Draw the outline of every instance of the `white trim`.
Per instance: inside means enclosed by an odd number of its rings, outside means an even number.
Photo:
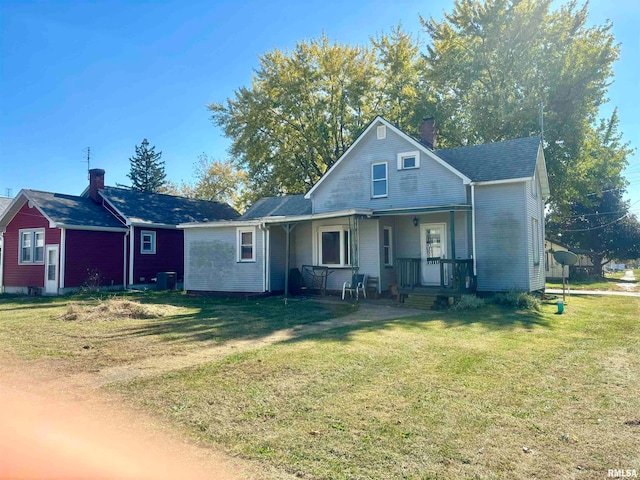
[[[420,143],[397,128],[381,117],[377,116],[345,152],[305,195],[305,199],[310,199],[312,194],[332,172],[351,152],[358,144],[369,132],[375,126],[379,123],[381,123],[402,137],[420,151],[462,179],[464,184],[469,184],[472,180],[439,157],[432,151]]]
[[[419,225],[420,229],[420,237],[421,279],[420,279],[423,285],[440,285],[440,267],[438,267],[438,278],[437,282],[425,282],[425,276],[426,270],[424,263],[428,257],[423,255],[426,243],[426,235],[425,233],[427,228],[436,226],[442,228],[442,235],[440,243],[441,253],[440,258],[448,258],[450,254],[448,242],[449,243],[447,223],[445,222],[435,222],[431,223],[422,223]],[[445,285],[449,285],[447,268],[445,266],[445,276],[444,281]]]
[[[104,192],[104,190],[98,190],[99,197],[103,199],[103,203],[107,203],[114,211],[118,215],[123,219],[125,220],[125,225],[129,226],[131,223],[128,217],[121,212],[106,196]]]
[[[388,225],[383,227],[383,235],[382,240],[383,240],[382,244],[383,250],[382,261],[383,259],[382,265],[385,267],[394,265],[393,256],[393,227]],[[389,230],[389,246],[388,244],[389,251],[389,263],[385,263],[385,250],[386,246],[384,242],[384,232]]]
[[[237,263],[250,263],[256,261],[256,227],[245,228],[239,227],[236,230],[237,240],[236,244],[237,254]],[[242,258],[242,233],[252,233],[251,242],[251,258]]]
[[[479,186],[490,185],[502,184],[515,183],[520,183],[529,181],[533,178],[531,177],[518,177],[520,178],[498,180],[486,181],[471,182]]]
[[[151,222],[131,221],[130,224],[138,227],[149,228],[175,229],[177,228],[177,226],[172,224],[156,223]]]
[[[45,253],[46,247],[46,233],[44,227],[40,227],[36,228],[18,229],[18,265],[40,265],[46,263]],[[30,260],[24,261],[22,257],[23,243],[23,238],[25,233],[30,235]],[[35,254],[37,246],[36,241],[36,234],[42,233],[42,240],[43,258],[40,262],[35,259]]]
[[[263,223],[268,219],[265,218],[263,219],[241,220],[236,220],[228,221],[224,220],[209,222],[191,222],[179,224],[177,226],[178,229],[198,228],[207,228],[212,227],[216,228],[231,227],[242,227],[257,226]]]
[[[381,125],[377,127],[376,133],[377,135],[377,139],[380,140],[386,139],[386,126],[382,125]]]
[[[354,258],[349,258],[349,263],[345,262],[347,256],[352,254],[352,242],[357,240],[352,237],[349,225],[322,225],[315,228],[316,243],[315,247],[316,260],[315,265],[320,266],[324,266],[332,268],[349,267],[353,266]],[[322,234],[326,232],[339,232],[339,250],[340,263],[336,264],[326,264],[322,263]],[[345,251],[344,244],[344,236],[346,231],[349,234],[347,251]]]
[[[473,274],[477,277],[476,263],[477,259],[476,250],[476,226],[475,203],[475,186],[472,182],[471,187],[471,203],[472,207],[471,211],[472,219],[472,250],[473,270]]]
[[[129,285],[134,285],[134,266],[135,244],[135,227],[130,225],[129,240]]]
[[[123,289],[126,289],[127,285],[127,238],[129,234],[130,234],[128,230],[127,231],[123,236]]]
[[[548,174],[546,166],[546,161],[544,155],[543,147],[541,142],[539,146],[537,159],[536,164],[536,170],[540,169],[542,171],[537,175],[540,180],[541,191],[543,200],[549,199],[550,195],[550,191],[548,178]]]
[[[70,230],[98,231],[113,232],[125,232],[129,229],[121,227],[112,227],[90,226],[75,225],[61,224],[56,224],[55,227],[63,229],[62,228]]]
[[[57,295],[59,292],[59,274],[60,264],[59,249],[59,245],[55,244],[50,245],[44,245],[45,266],[44,271],[44,295]],[[56,268],[55,273],[55,279],[51,282],[55,282],[55,286],[52,291],[47,290],[49,281],[48,277],[49,265],[49,251],[55,251],[55,264]]]
[[[372,164],[370,168],[371,172],[371,198],[383,198],[388,197],[389,187],[389,173],[388,162],[384,161],[370,163]],[[385,174],[384,178],[374,178],[374,167],[379,165],[385,165]],[[377,195],[374,193],[375,189],[374,186],[376,182],[385,182],[385,193]]]
[[[270,256],[270,229],[266,228],[263,231],[263,250],[265,270],[265,278],[264,291],[269,292],[271,291],[270,271],[271,267]]]
[[[410,152],[402,152],[397,154],[397,170],[409,170],[416,169],[420,168],[420,151],[412,151]],[[411,167],[404,167],[403,162],[404,158],[410,158],[415,157],[415,166]]]
[[[140,255],[155,255],[157,250],[156,243],[157,236],[155,231],[149,230],[140,230]],[[144,236],[149,234],[151,241],[151,250],[144,250]]]
[[[3,281],[4,275],[3,277],[4,271],[4,258],[5,254],[4,241],[4,232],[0,232],[0,245],[2,245],[2,248],[0,250],[0,293],[4,293],[4,279]]]
[[[60,243],[60,254],[59,263],[60,261],[59,270],[59,285],[61,289],[65,287],[65,272],[66,250],[66,228],[60,228],[61,232]]]

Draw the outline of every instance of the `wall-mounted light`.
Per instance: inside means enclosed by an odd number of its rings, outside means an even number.
[[[413,218],[413,223],[416,228],[418,225],[418,218],[416,217]]]

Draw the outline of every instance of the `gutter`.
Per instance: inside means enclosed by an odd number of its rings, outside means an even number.
[[[111,232],[124,232],[129,231],[125,228],[119,227],[108,227],[92,226],[72,225],[56,223],[50,228],[56,228],[72,230],[100,231]]]

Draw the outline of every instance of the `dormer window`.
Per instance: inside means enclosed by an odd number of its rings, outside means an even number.
[[[407,152],[399,153],[397,157],[397,166],[398,170],[405,170],[419,168],[420,164],[420,151],[414,151],[412,152]]]

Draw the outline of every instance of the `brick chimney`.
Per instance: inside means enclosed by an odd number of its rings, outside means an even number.
[[[422,124],[420,128],[420,138],[421,142],[430,148],[434,150],[436,149],[436,137],[435,118],[424,118]]]
[[[89,172],[89,196],[94,202],[98,203],[102,202],[98,195],[98,191],[104,189],[104,180],[105,170],[101,169],[90,169]]]

